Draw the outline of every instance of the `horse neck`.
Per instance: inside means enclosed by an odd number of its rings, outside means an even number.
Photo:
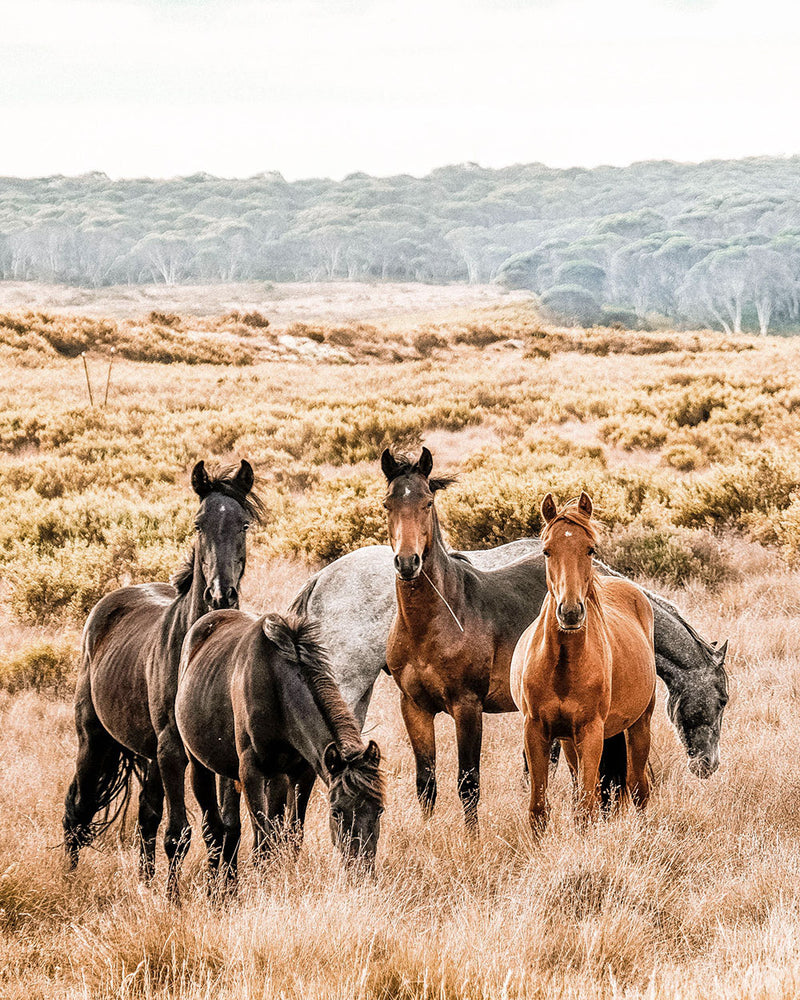
[[[364,746],[358,726],[338,692],[327,690],[313,691],[306,678],[298,675],[296,666],[290,666],[282,662],[275,670],[276,687],[281,705],[288,741],[314,768],[318,775],[327,783],[329,779],[324,763],[324,751],[330,743],[335,743],[346,756],[364,751]],[[335,688],[333,680],[330,685]]]
[[[186,593],[178,596],[171,607],[172,627],[177,633],[182,633],[181,639],[193,624],[208,611],[204,596],[207,584],[205,579],[195,543],[195,547],[192,558],[193,572],[190,588]]]

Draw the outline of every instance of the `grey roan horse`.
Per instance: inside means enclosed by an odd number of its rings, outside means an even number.
[[[174,720],[174,704],[182,642],[190,626],[210,609],[238,607],[238,589],[245,567],[247,527],[262,514],[261,502],[252,493],[254,478],[252,467],[243,460],[234,475],[230,470],[210,478],[201,460],[192,470],[192,487],[202,502],[195,519],[196,537],[190,559],[169,584],[153,583],[122,588],[102,598],[90,613],[83,632],[82,653],[75,699],[75,717],[79,743],[75,775],[66,795],[63,823],[69,866],[77,865],[79,853],[115,817],[107,818],[111,806],[123,793],[127,796],[131,774],[136,772],[142,783],[137,817],[141,876],[149,880],[155,872],[155,841],[162,814],[165,787],[168,795],[168,815],[164,844],[169,863],[168,889],[177,896],[177,868],[189,845],[191,833],[184,804],[184,777],[187,760]],[[106,820],[94,819],[104,809]]]
[[[258,619],[236,610],[210,612],[191,628],[184,643],[174,714],[191,763],[192,784],[203,814],[203,833],[208,850],[210,875],[216,874],[222,859],[224,879],[235,878],[239,839],[238,798],[229,815],[236,821],[224,824],[217,807],[215,774],[240,783],[253,828],[256,859],[262,859],[281,839],[299,848],[310,791],[318,774],[329,787],[332,840],[348,861],[358,861],[370,870],[374,866],[384,795],[379,748],[373,740],[365,747],[358,724],[342,698],[331,673],[326,654],[317,641],[318,627],[304,619],[288,621],[274,614]]]

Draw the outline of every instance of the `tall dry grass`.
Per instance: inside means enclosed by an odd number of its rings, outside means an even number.
[[[0,992],[2,998],[445,998],[560,997],[789,998],[800,994],[800,864],[797,619],[800,614],[800,506],[798,350],[794,343],[684,334],[548,331],[515,307],[427,326],[370,332],[355,320],[352,360],[264,360],[253,340],[282,335],[274,325],[226,335],[253,355],[246,368],[118,360],[109,408],[88,408],[79,361],[41,352],[33,365],[6,354],[0,391],[0,483],[5,504],[0,539]],[[137,884],[131,822],[84,854],[76,874],[66,877],[58,844],[63,796],[74,764],[75,735],[64,683],[73,668],[81,616],[109,586],[168,574],[189,540],[193,507],[185,472],[194,460],[248,456],[256,465],[271,518],[253,536],[243,595],[253,610],[282,610],[318,560],[382,536],[381,485],[374,458],[392,437],[415,449],[423,439],[434,445],[440,466],[463,475],[439,500],[452,539],[463,545],[499,541],[538,529],[538,503],[546,486],[565,497],[585,484],[604,510],[607,556],[675,599],[708,638],[729,638],[732,697],[724,722],[721,770],[706,783],[692,777],[661,703],[655,715],[653,800],[645,815],[626,812],[581,835],[573,825],[569,783],[562,767],[553,787],[553,820],[541,843],[532,843],[526,826],[519,718],[486,720],[480,843],[462,835],[451,722],[439,719],[441,796],[434,820],[422,823],[413,791],[413,765],[391,680],[381,676],[366,725],[383,748],[390,786],[375,882],[357,883],[343,873],[330,845],[324,795],[312,797],[306,844],[297,865],[279,859],[260,877],[244,862],[239,899],[217,907],[204,895],[202,850],[195,842],[185,868],[185,905],[177,912],[163,898],[164,857],[153,888]],[[184,351],[196,344],[185,318],[162,315],[157,324]],[[213,338],[217,321],[209,318],[202,336]]]

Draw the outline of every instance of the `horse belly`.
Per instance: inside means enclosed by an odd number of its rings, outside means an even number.
[[[655,689],[656,673],[653,646],[643,634],[633,642],[629,637],[624,644],[612,643],[612,681],[611,700],[605,728],[607,738],[626,729],[641,717],[650,704]]]
[[[93,705],[102,725],[115,740],[132,751],[150,759],[155,757],[157,744],[149,712],[147,687],[144,670],[139,657],[132,651],[123,647],[112,653],[110,649],[90,665],[90,679]]]

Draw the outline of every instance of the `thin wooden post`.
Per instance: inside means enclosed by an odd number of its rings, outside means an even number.
[[[111,346],[111,355],[108,369],[104,400],[103,406],[105,407],[107,405],[109,390],[111,375],[112,368],[115,352],[115,348]]]
[[[81,356],[83,363],[87,385],[88,393],[89,394],[90,406],[93,406],[93,397],[89,374],[86,358],[85,352],[81,352]]]

